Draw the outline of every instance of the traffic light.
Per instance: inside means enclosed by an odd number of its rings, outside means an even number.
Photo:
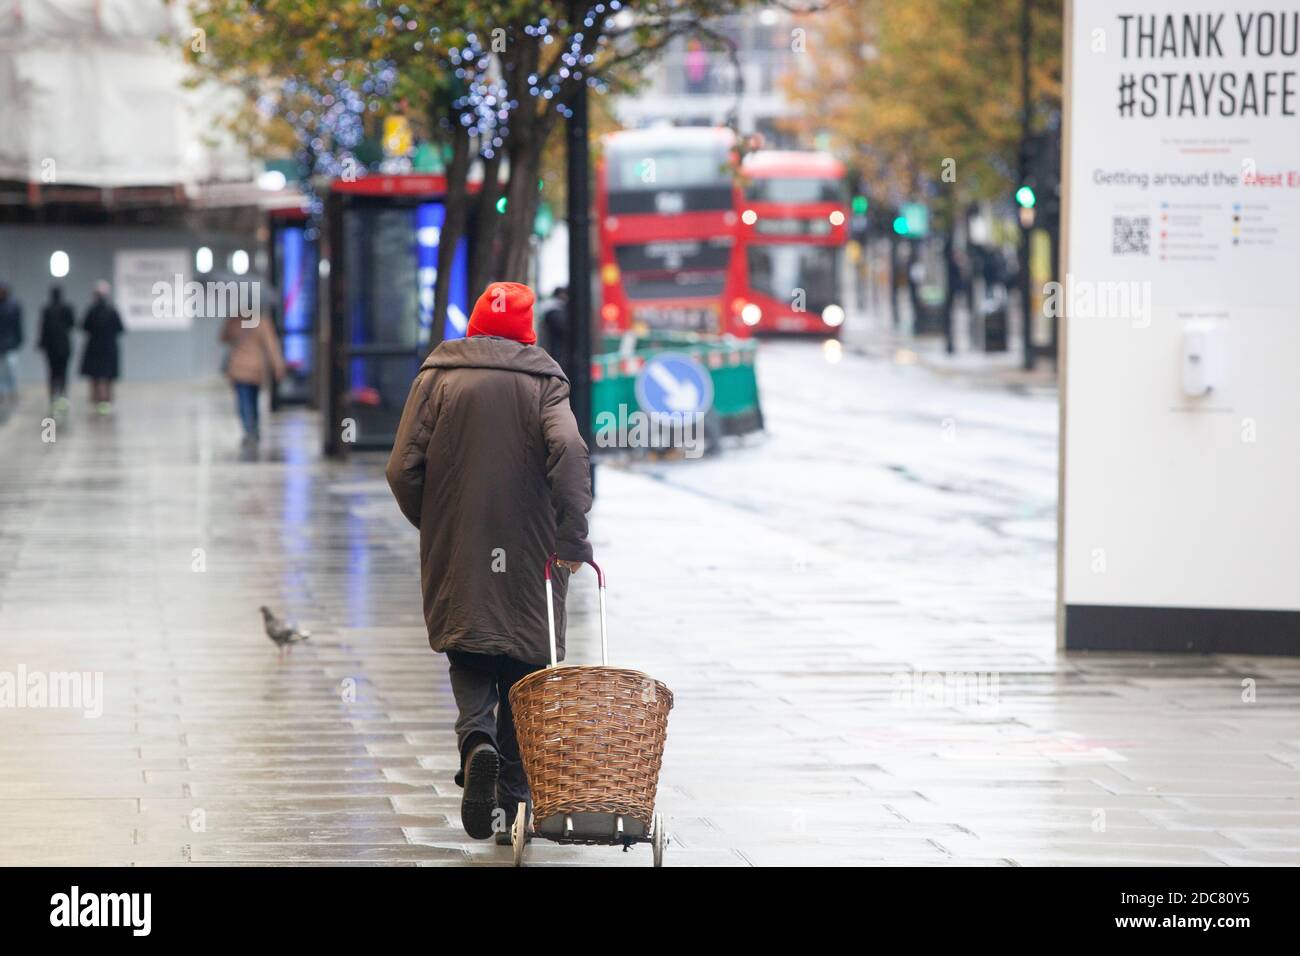
[[[1060,208],[1060,153],[1061,147],[1059,130],[1053,129],[1030,137],[1023,145],[1023,177],[1015,194],[1015,199],[1023,216],[1034,214],[1041,226],[1054,227],[1058,220]]]
[[[917,202],[908,202],[900,205],[897,216],[893,221],[893,230],[897,235],[911,239],[924,239],[929,233],[929,213],[928,208],[925,204]]]
[[[549,236],[553,228],[554,222],[554,215],[548,202],[539,202],[535,216],[533,228],[534,234],[541,238],[545,238]]]
[[[849,226],[850,234],[855,241],[862,242],[867,239],[869,223],[867,214],[869,205],[868,196],[861,194],[855,194],[851,200],[851,214]]]
[[[496,210],[499,214],[504,214],[507,206],[507,199],[505,196],[501,196],[497,201],[495,206]]]

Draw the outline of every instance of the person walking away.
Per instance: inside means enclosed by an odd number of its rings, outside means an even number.
[[[17,402],[17,372],[19,352],[23,342],[23,330],[20,306],[12,297],[9,287],[0,282],[0,406],[7,406]]]
[[[456,782],[463,787],[462,822],[470,837],[509,843],[509,824],[520,801],[531,805],[507,693],[517,680],[549,663],[548,627],[540,582],[549,553],[556,552],[562,570],[555,576],[557,655],[563,660],[567,579],[592,557],[585,516],[592,503],[589,454],[569,404],[569,383],[557,363],[535,344],[532,290],[518,283],[492,282],[473,307],[466,338],[443,342],[425,359],[409,393],[385,473],[402,514],[419,530],[423,608],[431,648],[448,656],[451,687],[458,711],[455,727],[461,760]]]
[[[570,323],[568,291],[566,285],[555,288],[550,297],[539,304],[538,309],[542,319],[542,326],[546,336],[546,351],[563,367],[568,363],[568,332]]]
[[[48,371],[48,385],[51,410],[62,413],[67,408],[66,387],[67,369],[72,351],[71,332],[75,325],[74,311],[62,300],[62,290],[58,286],[51,288],[50,297],[42,312],[40,334],[37,347],[45,353]]]
[[[221,341],[230,347],[226,363],[226,375],[234,390],[237,411],[244,431],[244,443],[253,446],[260,440],[259,403],[261,386],[273,378],[275,382],[281,381],[286,373],[286,365],[280,343],[271,318],[264,316],[259,317],[250,325],[245,325],[245,320],[238,316],[230,316],[222,326]]]
[[[91,399],[100,415],[108,415],[112,412],[113,384],[118,377],[120,363],[118,338],[126,331],[119,315],[110,300],[111,288],[108,282],[101,281],[96,284],[92,303],[83,319],[82,328],[88,334],[81,361],[81,375],[91,380]]]

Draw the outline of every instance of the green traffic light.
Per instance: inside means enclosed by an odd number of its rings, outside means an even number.
[[[868,211],[869,203],[868,197],[864,195],[855,195],[852,200],[852,212],[856,215],[863,215]]]
[[[909,229],[909,225],[906,217],[899,215],[893,220],[893,228],[895,233],[902,236],[908,235]]]
[[[1035,207],[1036,202],[1036,198],[1034,190],[1029,185],[1023,185],[1016,190],[1015,196],[1017,203],[1022,207],[1027,209]]]
[[[507,198],[503,196],[498,199],[496,206],[496,211],[500,214],[504,214],[507,206]]]

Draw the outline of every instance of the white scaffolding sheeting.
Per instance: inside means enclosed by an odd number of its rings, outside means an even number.
[[[0,0],[0,179],[67,185],[110,187],[181,184],[187,186],[217,180],[247,180],[255,173],[247,155],[222,128],[214,101],[229,102],[223,91],[185,89],[184,47],[191,42],[190,25],[182,3],[165,4],[162,0]]]

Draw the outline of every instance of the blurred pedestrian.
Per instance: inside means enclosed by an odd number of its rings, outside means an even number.
[[[112,412],[113,384],[120,374],[119,337],[126,331],[120,317],[110,300],[111,286],[104,280],[96,284],[92,302],[83,318],[82,327],[88,336],[83,351],[80,371],[82,376],[91,380],[91,399],[100,415],[106,415]]]
[[[1007,272],[1006,263],[1001,249],[994,247],[986,250],[983,259],[983,275],[986,291],[991,290],[995,287],[1005,287],[1007,280]]]
[[[66,387],[67,370],[72,350],[71,333],[75,325],[74,311],[62,300],[62,290],[58,286],[51,288],[49,300],[43,309],[39,338],[37,347],[45,353],[48,370],[48,385],[51,409],[55,411],[62,411],[67,408]]]
[[[229,346],[225,367],[226,376],[233,386],[237,410],[244,432],[245,444],[254,445],[260,440],[259,405],[261,386],[271,380],[278,382],[285,378],[286,366],[278,336],[270,317],[258,317],[248,326],[240,316],[232,316],[226,320],[221,333],[221,341]]]
[[[23,329],[20,304],[12,296],[8,286],[0,282],[0,405],[9,405],[17,401],[17,373],[19,350],[23,342]]]
[[[687,41],[687,49],[684,57],[687,92],[692,94],[708,92],[708,80],[710,68],[710,53],[696,37],[690,37]]]
[[[508,694],[515,681],[549,663],[548,627],[539,581],[550,552],[558,554],[560,566],[574,573],[592,556],[585,515],[592,503],[589,457],[569,403],[569,383],[557,363],[535,344],[532,290],[517,283],[491,283],[473,308],[466,338],[443,342],[426,358],[410,390],[385,475],[404,516],[419,529],[424,616],[432,649],[447,653],[458,716],[455,726],[461,758],[462,822],[470,837],[509,843],[508,828],[519,802],[529,803],[529,790],[518,749]],[[562,660],[567,573],[555,574],[557,653]]]
[[[540,302],[537,309],[542,320],[542,328],[545,334],[546,350],[562,367],[568,360],[567,350],[569,338],[568,333],[570,325],[569,298],[567,286],[559,286],[554,289],[550,297]]]

